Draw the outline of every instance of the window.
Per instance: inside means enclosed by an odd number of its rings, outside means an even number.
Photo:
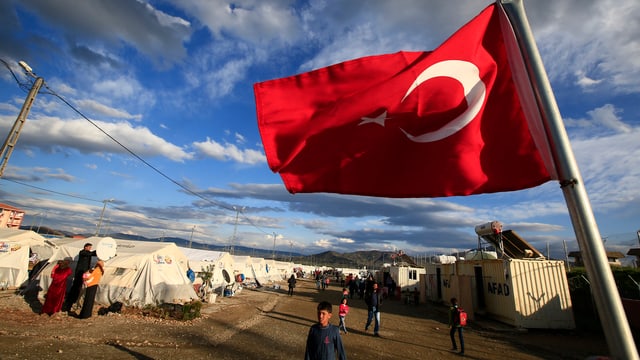
[[[410,270],[409,273],[409,279],[412,280],[417,280],[417,270]]]

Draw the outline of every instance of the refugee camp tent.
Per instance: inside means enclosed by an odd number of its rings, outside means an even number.
[[[8,228],[0,228],[0,288],[18,288],[26,284],[29,278],[29,270],[40,261],[48,259],[53,253],[55,249],[53,245],[47,241],[44,237],[33,231]],[[33,255],[31,262],[30,255]]]
[[[267,284],[270,280],[269,275],[267,271],[268,267],[267,262],[264,258],[251,258],[251,267],[254,279],[259,283],[263,285]]]
[[[276,261],[272,259],[264,259],[265,261],[265,269],[267,276],[267,280],[272,282],[276,282],[284,280],[283,279],[283,277],[279,268]]]
[[[214,251],[198,249],[179,247],[188,259],[188,265],[196,274],[197,279],[195,283],[202,283],[202,279],[198,276],[211,267],[212,274],[211,283],[213,289],[228,285],[223,275],[223,270],[226,270],[229,275],[233,275],[233,257],[227,252]],[[236,280],[230,279],[232,282]]]
[[[276,269],[279,277],[276,281],[284,280],[288,279],[293,272],[294,265],[293,262],[279,261],[275,261],[275,271]]]
[[[233,263],[233,276],[236,277],[239,275],[243,276],[246,280],[250,281],[254,280],[253,275],[251,256],[232,255]]]
[[[181,304],[198,298],[186,274],[187,268],[187,258],[173,242],[146,242],[115,239],[117,245],[116,256],[105,261],[105,272],[100,282],[95,301],[100,304],[108,305],[118,301],[129,306],[142,307],[148,305],[157,305],[165,303]],[[86,242],[92,243],[96,249],[104,238],[93,237],[61,245],[51,258],[50,263],[41,274],[40,285],[43,290],[39,295],[44,295],[51,281],[50,276],[51,270],[56,261],[69,257],[73,258],[72,268],[75,268],[78,254]],[[93,263],[98,260],[95,257]]]

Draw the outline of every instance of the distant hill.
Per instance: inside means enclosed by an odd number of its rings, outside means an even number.
[[[323,252],[315,255],[301,256],[293,257],[292,262],[307,265],[319,265],[330,266],[340,268],[354,268],[359,269],[364,267],[369,268],[379,268],[385,263],[393,263],[394,252],[385,252],[373,250],[369,251],[359,251],[348,253],[340,253],[332,251]],[[395,262],[401,262],[412,266],[416,266],[415,262],[410,256],[403,254],[395,259]]]
[[[276,250],[275,255],[276,260],[283,261],[289,261],[305,265],[314,265],[341,268],[353,268],[360,269],[364,267],[368,268],[377,268],[381,267],[383,263],[393,263],[394,259],[392,257],[395,252],[371,251],[358,251],[350,253],[340,253],[333,251],[328,251],[317,254],[305,255],[298,253]],[[125,240],[159,242],[172,242],[181,247],[188,247],[207,250],[218,251],[230,251],[229,246],[223,246],[203,244],[198,242],[190,242],[189,240],[177,237],[147,238],[143,236],[121,233],[109,233],[100,235]],[[241,246],[234,246],[234,255],[249,256],[267,258],[272,258],[274,254],[272,250],[252,248]],[[42,226],[37,229],[23,226],[21,229],[26,230],[32,230],[43,234],[64,237],[76,237],[79,235],[88,238],[95,234],[75,234]],[[404,254],[396,258],[395,261],[415,266],[415,261],[409,256]]]

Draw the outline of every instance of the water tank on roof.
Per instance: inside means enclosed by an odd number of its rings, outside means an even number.
[[[492,235],[497,234],[502,232],[502,225],[503,224],[498,221],[492,221],[475,227],[475,232],[480,236]]]
[[[466,253],[465,258],[467,260],[478,260],[493,259],[497,259],[497,252],[495,251],[486,251],[482,250],[480,251],[476,250],[474,250]]]

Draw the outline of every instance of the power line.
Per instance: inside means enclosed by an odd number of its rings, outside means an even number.
[[[43,85],[48,91],[43,91],[43,93],[55,96],[57,98],[101,132],[121,147],[127,152],[167,180],[176,185],[188,193],[201,199],[213,205],[226,210],[235,211],[234,208],[208,198],[190,189],[172,178],[151,164],[112,136],[93,121],[86,116],[69,102],[44,83]],[[8,63],[4,60],[0,59],[11,73],[20,88],[24,90],[28,89],[27,85],[20,82]],[[15,181],[14,182],[27,186],[30,186],[41,190],[91,201],[102,202],[102,200],[96,200],[65,194],[50,190],[40,188]],[[258,226],[244,214],[242,214],[249,224],[264,234],[270,234]]]
[[[39,190],[56,194],[64,196],[70,197],[93,202],[102,203],[102,200],[97,200],[84,197],[76,195],[65,193],[60,192],[28,184],[18,181],[5,178],[0,178],[0,179],[18,184],[29,187],[34,188]]]

